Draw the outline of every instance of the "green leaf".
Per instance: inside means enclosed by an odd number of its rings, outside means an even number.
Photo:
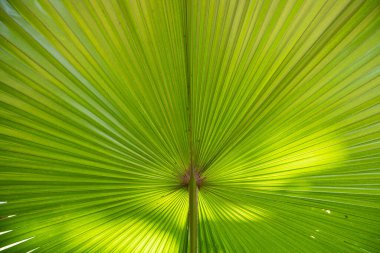
[[[359,1],[208,1],[194,0],[136,1],[96,0],[91,1],[5,0],[0,2],[0,251],[15,252],[190,252],[190,245],[198,244],[198,252],[379,252],[380,224],[380,5],[377,0]],[[199,191],[191,179],[193,195],[189,194],[187,176],[198,180]],[[194,229],[194,217],[198,218],[198,240],[189,235]],[[198,213],[189,212],[194,200],[198,202]]]

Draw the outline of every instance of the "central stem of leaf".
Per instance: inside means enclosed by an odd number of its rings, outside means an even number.
[[[188,186],[189,194],[189,226],[190,236],[189,234],[190,240],[190,252],[192,253],[196,253],[197,251],[198,229],[198,189],[196,175],[194,168],[190,168],[190,178]]]
[[[188,133],[189,153],[190,163],[188,171],[188,180],[187,184],[189,193],[189,222],[188,226],[189,230],[190,253],[198,253],[198,189],[200,186],[202,181],[200,175],[196,172],[195,167],[193,138],[192,101],[192,96],[190,63],[191,61],[190,55],[191,55],[189,44],[191,32],[189,34],[191,21],[190,19],[191,15],[190,1],[184,0],[184,32],[183,37],[185,53],[186,83],[187,81],[187,103],[188,125]],[[197,183],[199,180],[199,184]]]

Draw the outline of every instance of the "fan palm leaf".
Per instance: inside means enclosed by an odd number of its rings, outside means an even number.
[[[380,235],[380,123],[380,4],[377,0],[359,1],[151,1],[147,0],[133,1],[101,0],[87,1],[9,0],[0,2],[0,61],[0,148],[0,251],[11,252],[340,252],[378,252]]]

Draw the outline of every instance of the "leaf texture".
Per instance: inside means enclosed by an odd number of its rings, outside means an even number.
[[[379,1],[219,1],[215,0],[163,1],[144,0],[136,1],[98,0],[86,1],[9,0],[1,2],[0,71],[0,251],[11,252],[188,252],[188,192],[181,181],[190,164],[189,129],[190,122],[195,164],[203,179],[199,192],[199,252],[379,252],[380,228],[380,7]]]
[[[179,175],[189,163],[188,151],[186,106],[187,102],[183,32],[183,4],[176,2],[157,3],[153,2],[86,1],[2,1],[1,70],[1,199],[8,202],[0,207],[2,216],[17,215],[1,221],[3,230],[14,230],[1,236],[3,246],[31,237],[35,238],[13,247],[16,252],[31,250],[38,247],[40,252],[112,252],[128,251],[143,252],[173,252],[186,247],[187,191],[178,186]]]
[[[380,131],[379,122],[380,82],[379,73],[380,53],[379,2],[343,1],[219,1],[194,1],[191,5],[191,56],[195,146],[198,153],[197,163],[206,179],[200,197],[200,252],[377,252],[379,248],[379,143]]]

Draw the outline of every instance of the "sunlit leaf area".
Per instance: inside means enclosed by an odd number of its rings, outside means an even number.
[[[257,0],[0,0],[0,252],[145,252],[156,252],[301,253],[380,252],[380,2],[376,0]],[[196,212],[190,211],[190,196],[195,196]],[[190,185],[197,180],[193,189],[196,195],[190,195]],[[196,237],[189,236],[191,231],[197,232]],[[191,216],[196,223],[191,227]]]

